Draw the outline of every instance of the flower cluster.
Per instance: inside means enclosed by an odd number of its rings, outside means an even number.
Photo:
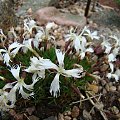
[[[14,107],[15,104],[17,100],[16,95],[20,94],[22,98],[27,99],[31,98],[29,97],[34,97],[34,91],[33,93],[34,86],[39,80],[47,78],[46,77],[46,71],[47,71],[51,72],[49,73],[55,75],[50,86],[50,93],[55,97],[57,97],[60,93],[60,76],[67,77],[72,77],[79,80],[83,76],[81,75],[84,71],[83,67],[79,64],[77,64],[74,68],[70,69],[66,69],[64,62],[65,56],[70,54],[66,54],[68,49],[70,48],[74,49],[78,56],[82,61],[88,52],[92,54],[94,51],[93,40],[98,40],[101,38],[97,36],[97,31],[93,32],[92,32],[85,26],[83,30],[79,34],[75,33],[72,28],[67,34],[64,34],[64,39],[65,43],[69,41],[70,43],[67,48],[67,50],[58,48],[57,47],[54,43],[56,40],[56,36],[53,34],[51,34],[51,31],[59,27],[59,26],[54,23],[48,23],[45,27],[37,26],[35,21],[30,19],[26,19],[28,20],[24,20],[24,27],[22,31],[24,31],[21,38],[19,38],[19,37],[13,28],[9,31],[13,35],[14,39],[13,43],[12,43],[6,47],[4,43],[2,48],[0,48],[0,56],[3,62],[7,67],[10,72],[15,79],[11,81],[6,83],[4,87],[0,89],[0,110],[7,110],[10,108]],[[120,75],[119,73],[120,69],[119,68],[114,71],[114,63],[118,54],[120,47],[119,43],[119,39],[115,37],[110,37],[116,41],[114,45],[111,44],[107,41],[103,40],[101,44],[103,50],[104,48],[104,52],[107,56],[108,60],[109,67],[110,65],[111,72],[106,75],[109,79],[113,77],[116,81],[118,80]],[[44,50],[45,50],[45,45],[41,46],[43,42],[45,44],[51,43],[51,46],[54,46],[55,54],[57,61],[53,62],[51,59],[45,58],[41,55],[40,56],[39,51]],[[14,63],[16,56],[21,52],[26,55],[29,50],[32,54],[29,59],[30,64],[29,66],[25,66],[20,62],[18,61]],[[26,76],[21,75],[25,72],[27,74],[32,74],[31,79],[32,80],[30,84],[27,84],[25,80],[26,80]],[[3,33],[1,29],[0,32],[0,39],[3,44],[7,38]],[[0,76],[0,80],[5,80],[4,76]],[[21,41],[22,38],[22,43]]]

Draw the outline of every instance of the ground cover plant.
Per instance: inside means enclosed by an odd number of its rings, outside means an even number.
[[[109,36],[109,38],[105,38],[104,36],[98,36],[96,31],[91,31],[86,25],[82,30],[75,28],[71,27],[67,29],[54,23],[49,23],[44,26],[38,26],[35,21],[30,18],[24,20],[23,27],[11,28],[6,36],[2,30],[0,30],[0,40],[1,38],[0,51],[1,58],[0,65],[0,111],[8,111],[16,106],[17,101],[22,98],[29,100],[34,101],[34,103],[40,103],[43,99],[47,98],[50,105],[53,102],[61,104],[59,105],[70,104],[74,100],[81,98],[84,100],[86,95],[94,105],[94,102],[89,98],[94,94],[90,92],[92,87],[93,92],[95,93],[98,91],[93,87],[97,87],[94,84],[98,79],[105,78],[109,80],[113,80],[115,82],[119,82],[120,73],[119,64],[119,52],[120,46],[119,39],[115,36]],[[97,67],[104,62],[108,67],[104,74],[96,73]],[[105,120],[104,113],[100,110],[104,108],[98,109]],[[99,61],[101,55],[104,56],[101,61]],[[95,59],[95,57],[98,57],[98,60]],[[83,93],[80,91],[84,91]]]

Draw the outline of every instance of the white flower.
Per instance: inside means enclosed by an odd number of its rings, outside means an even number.
[[[82,47],[80,53],[81,60],[82,59],[84,59],[86,51],[87,52],[93,53],[94,52],[93,48],[89,47],[89,48]]]
[[[33,51],[32,44],[32,39],[27,39],[29,40],[24,40],[23,43],[24,47],[22,48],[24,53],[25,53],[29,50],[28,49],[31,51]]]
[[[110,36],[110,38],[112,38],[116,41],[115,46],[116,47],[120,47],[120,38],[119,40],[117,36]]]
[[[23,42],[24,48],[23,46],[23,51],[25,54],[28,50],[28,49],[38,57],[40,57],[38,53],[33,49],[32,45],[33,39],[31,38],[32,39],[24,40]]]
[[[116,61],[116,56],[112,53],[108,55],[108,62],[112,62]]]
[[[37,27],[36,24],[37,23],[33,20],[29,20],[25,19],[24,22],[24,30],[30,33],[31,34],[32,33],[32,29],[35,27]]]
[[[10,84],[6,84],[2,89],[0,89],[0,110],[2,110],[2,111],[8,111],[9,109],[14,107],[14,104],[12,103],[13,102],[8,99],[9,92],[5,91],[6,89],[8,89],[8,88],[12,88],[12,86]],[[11,102],[11,104],[10,103]],[[8,104],[9,103],[9,104]]]
[[[92,34],[90,30],[86,28],[84,32],[84,35],[90,37],[92,39],[90,40],[97,39],[98,41],[99,37],[97,34],[97,31],[94,31]]]
[[[119,52],[120,47],[115,47],[112,52],[115,56],[117,56]]]
[[[4,62],[7,66],[9,66],[9,62],[12,60],[10,60],[12,56],[14,58],[18,52],[21,47],[23,47],[23,45],[19,43],[15,42],[11,44],[8,48],[8,50],[4,49],[0,49],[0,52],[3,58]]]
[[[80,49],[86,45],[86,39],[83,35],[82,37],[82,34],[78,35],[75,34],[77,33],[72,33],[71,29],[70,32],[70,34],[67,34],[65,37],[65,41],[73,40],[71,41],[73,41],[73,46],[75,49],[78,54],[80,50]]]
[[[120,69],[117,68],[115,72],[113,73],[108,73],[107,75],[108,79],[114,78],[117,82],[118,81],[120,77]]]
[[[4,62],[7,66],[9,66],[10,58],[10,56],[7,50],[3,49],[0,49],[0,52],[3,58]]]
[[[57,49],[55,50],[57,58],[59,65],[58,66],[53,63],[49,60],[47,59],[48,60],[43,60],[45,61],[40,63],[43,63],[41,65],[46,69],[53,69],[57,70],[57,73],[54,78],[52,83],[51,84],[50,91],[51,95],[53,92],[54,97],[57,97],[57,93],[60,92],[59,81],[59,76],[62,75],[66,77],[70,77],[81,78],[81,77],[80,73],[84,71],[83,70],[82,65],[81,68],[78,68],[69,70],[65,70],[64,67],[64,59],[65,53],[61,53],[63,52],[59,49]]]
[[[43,33],[40,29],[36,35],[35,34],[35,39],[33,41],[34,46],[37,48],[39,47],[39,44],[42,40]]]
[[[9,100],[13,102],[11,103],[15,103],[16,101],[16,93],[17,89],[19,91],[19,95],[20,93],[24,99],[28,99],[31,95],[31,93],[27,93],[22,89],[25,88],[27,90],[32,92],[34,84],[33,83],[29,85],[28,85],[24,82],[24,78],[20,78],[19,73],[20,75],[20,66],[19,65],[15,65],[13,66],[12,66],[10,71],[14,77],[14,79],[15,77],[17,81],[16,81],[10,84],[14,85],[13,86],[13,87],[10,91],[8,97],[9,95]]]
[[[48,24],[47,22],[46,29],[48,31],[52,28],[56,28],[58,26],[53,22],[49,22]]]
[[[15,42],[11,44],[8,48],[8,53],[10,53],[10,56],[15,57],[21,47],[25,46],[17,42]]]
[[[103,52],[109,54],[112,48],[112,45],[106,40],[104,38],[102,44],[101,42],[102,49],[105,49],[105,52]]]
[[[0,39],[3,45],[4,45],[4,39],[8,38],[4,35],[4,34],[1,28],[0,30]]]
[[[33,79],[37,77],[38,75],[39,78],[43,78],[44,80],[45,76],[45,71],[44,67],[42,67],[40,63],[38,58],[36,57],[32,57],[34,58],[30,58],[31,64],[30,62],[31,65],[26,69],[25,70],[26,72],[33,73]],[[41,57],[40,59],[42,59]]]

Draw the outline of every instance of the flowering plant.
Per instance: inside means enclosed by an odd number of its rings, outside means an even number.
[[[54,97],[60,97],[60,91],[65,92],[65,87],[64,83],[67,81],[70,86],[72,83],[80,87],[81,81],[85,83],[87,81],[88,73],[92,64],[91,56],[93,55],[95,47],[92,41],[95,40],[99,40],[100,37],[97,36],[97,32],[92,32],[86,27],[78,34],[71,29],[70,31],[68,30],[67,34],[63,33],[59,34],[59,30],[62,28],[54,23],[48,23],[45,27],[37,26],[35,21],[29,19],[24,21],[24,28],[20,31],[25,31],[19,35],[14,29],[10,30],[13,35],[14,39],[11,44],[7,45],[5,44],[9,38],[7,38],[3,33],[1,29],[0,34],[0,38],[2,43],[4,43],[0,49],[1,65],[1,69],[0,78],[4,83],[4,85],[0,86],[0,110],[7,110],[10,108],[14,107],[17,100],[18,95],[25,99],[30,99],[31,97],[35,98],[39,91],[43,91],[43,89],[47,89]],[[108,64],[111,72],[105,75],[108,79],[115,78],[116,81],[118,81],[120,76],[119,73],[119,68],[114,71],[114,63],[117,59],[119,48],[119,39],[113,36],[109,38],[115,40],[115,44],[111,45],[108,41],[103,40],[101,44],[103,50],[106,55]],[[65,46],[60,46],[56,43],[61,39],[61,35],[65,42]]]

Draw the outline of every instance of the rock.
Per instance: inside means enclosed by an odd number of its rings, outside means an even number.
[[[79,116],[80,110],[77,106],[74,106],[71,111],[71,115],[73,118],[77,118]]]
[[[71,120],[73,119],[69,116],[65,116],[64,119],[65,120]]]
[[[119,92],[120,90],[120,84],[117,89],[118,89]]]
[[[108,83],[109,87],[113,86],[113,82],[110,82]]]
[[[46,24],[48,22],[55,22],[56,24],[68,26],[74,26],[81,27],[85,26],[86,22],[86,20],[84,16],[74,15],[73,15],[69,13],[62,13],[57,9],[54,7],[47,7],[40,9],[35,12],[34,17],[37,21],[38,24],[41,25]]]
[[[110,88],[108,84],[106,84],[105,87],[106,90],[109,91],[110,91]]]
[[[31,15],[33,11],[32,12],[32,8],[29,8],[27,11],[28,14]]]
[[[102,93],[105,94],[107,93],[106,89],[103,89]]]
[[[119,109],[115,106],[114,105],[111,109],[111,110],[114,114],[118,114],[119,113]]]
[[[102,86],[98,86],[99,91],[103,90],[102,89]]]
[[[64,120],[64,115],[60,113],[58,115],[58,120]]]
[[[31,116],[29,116],[29,120],[41,120],[39,118],[33,115]]]
[[[65,111],[64,114],[66,117],[67,115],[70,116],[71,115],[71,111]]]
[[[105,72],[109,67],[110,66],[106,64],[102,64],[104,65],[100,66],[100,70],[101,72]]]
[[[77,118],[73,118],[73,120],[77,120]]]
[[[106,85],[107,81],[106,83],[106,80],[101,80],[101,82],[102,86]]]
[[[112,92],[116,91],[116,86],[112,86],[108,89]]]
[[[98,61],[98,56],[96,55],[95,54],[92,58],[93,61],[96,62]]]
[[[49,6],[49,2],[52,0],[33,0],[35,1],[31,0],[25,0],[24,4],[19,8],[16,14],[17,14],[17,16],[25,15],[28,13],[26,11],[30,8],[31,8],[33,13],[38,9]],[[32,4],[31,5],[31,3],[32,3]]]

